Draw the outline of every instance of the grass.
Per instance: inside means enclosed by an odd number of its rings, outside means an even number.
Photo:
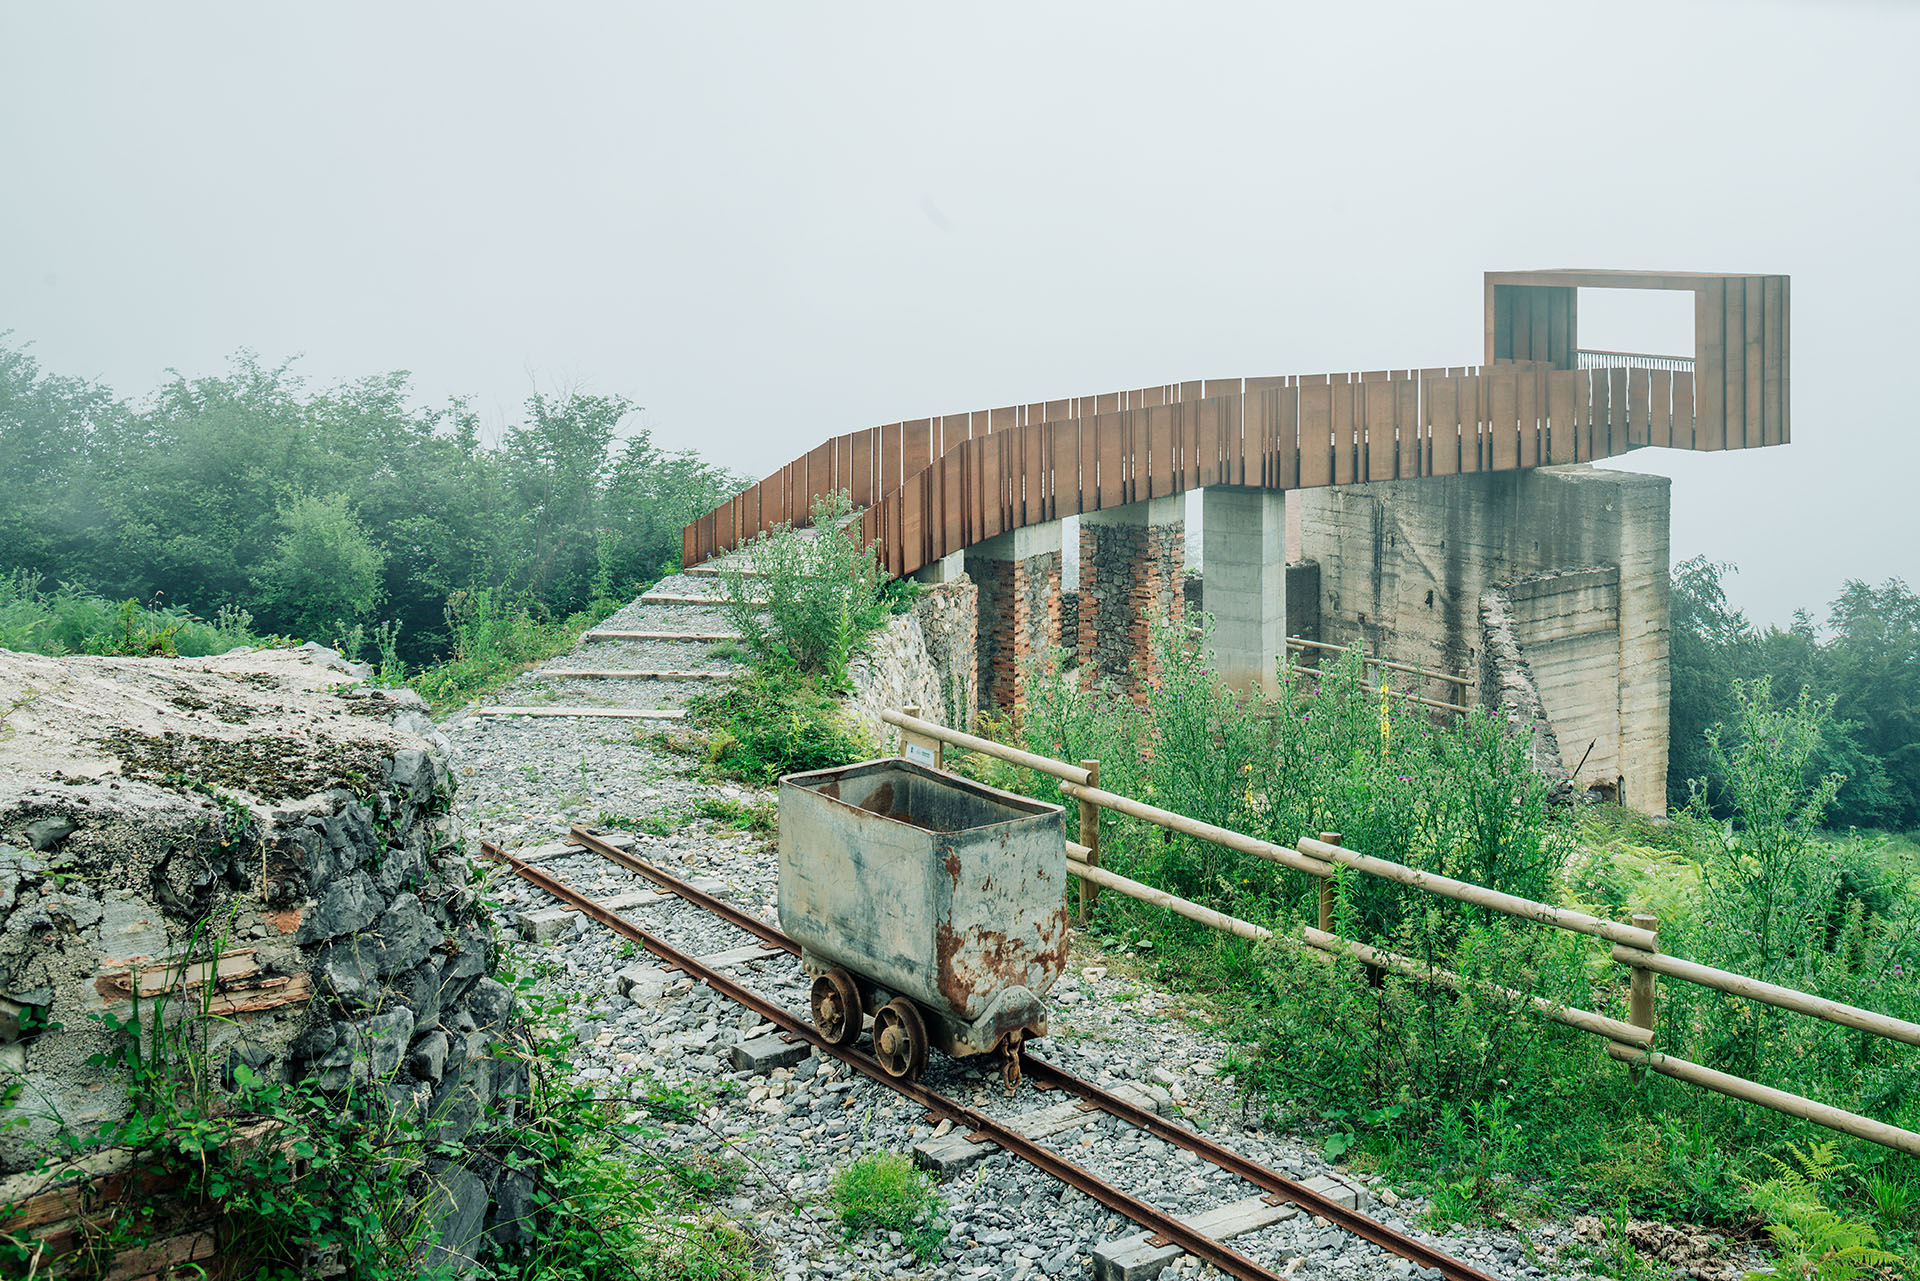
[[[767,838],[778,831],[778,814],[776,805],[765,802],[743,802],[730,798],[704,798],[695,804],[695,811],[724,829]]]
[[[291,643],[288,638],[258,635],[252,631],[252,615],[238,608],[221,608],[212,620],[203,619],[184,606],[164,605],[158,597],[145,605],[135,600],[112,602],[78,584],[62,583],[54,590],[43,590],[41,576],[18,570],[0,578],[0,649],[51,655],[84,654],[124,656],[199,657],[223,653],[241,646],[264,646]]]
[[[685,824],[687,816],[682,812],[674,810],[663,810],[651,815],[634,817],[603,811],[599,815],[600,826],[660,837],[670,836],[680,830]]]
[[[835,1174],[830,1190],[831,1201],[850,1237],[866,1231],[900,1233],[919,1261],[924,1263],[936,1256],[947,1231],[937,1214],[942,1203],[930,1177],[915,1167],[910,1158],[898,1153],[884,1152],[862,1156]]]
[[[690,702],[694,721],[708,736],[706,766],[711,774],[766,786],[786,773],[833,767],[874,755],[867,732],[848,718],[819,678],[804,676],[791,669],[777,666],[755,669]]]
[[[454,653],[446,660],[412,676],[406,683],[424,696],[436,711],[461,704],[500,688],[532,665],[572,651],[580,634],[612,614],[623,602],[597,601],[583,611],[558,620],[546,615],[524,598],[511,598],[488,589],[456,592],[447,606],[447,618],[454,640]]]

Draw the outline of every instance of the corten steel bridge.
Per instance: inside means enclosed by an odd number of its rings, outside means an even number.
[[[1179,615],[1185,493],[1203,489],[1205,600],[1221,671],[1239,683],[1270,681],[1290,633],[1312,630],[1408,661],[1471,670],[1484,659],[1485,592],[1517,582],[1518,632],[1552,648],[1541,692],[1553,727],[1600,751],[1582,778],[1635,793],[1630,803],[1658,811],[1666,783],[1666,481],[1627,473],[1536,470],[1599,461],[1649,446],[1711,451],[1783,444],[1789,440],[1789,282],[1786,276],[1592,270],[1486,272],[1482,365],[1192,381],[893,423],[834,437],[692,522],[683,533],[683,563],[691,568],[784,523],[805,525],[817,497],[845,490],[888,573],[941,582],[967,568],[980,591],[981,696],[1007,708],[1020,701],[1024,654],[1059,639],[1059,519],[1081,518],[1078,633],[1064,638],[1086,671],[1122,677],[1146,658],[1144,615],[1158,607]],[[1690,290],[1694,297],[1694,351],[1690,357],[1581,350],[1578,341],[1578,289]],[[1595,636],[1611,626],[1622,687],[1610,712],[1594,700]],[[1286,558],[1287,495],[1296,495],[1296,535],[1319,580],[1296,583]],[[1572,568],[1588,577],[1541,587],[1540,575]],[[1556,680],[1587,693],[1546,695]]]

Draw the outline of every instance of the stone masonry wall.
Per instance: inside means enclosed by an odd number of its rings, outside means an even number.
[[[982,704],[1004,715],[1024,704],[1024,679],[1030,660],[1045,657],[1059,641],[1061,616],[1060,585],[1062,555],[1056,550],[1018,559],[977,559],[969,572],[977,577],[979,592],[978,668]]]
[[[1077,646],[1080,678],[1084,684],[1104,679],[1118,683],[1138,700],[1147,692],[1136,678],[1153,679],[1150,621],[1160,615],[1177,625],[1184,615],[1184,524],[1104,524],[1083,520],[1080,525],[1080,558],[1081,576]]]
[[[882,711],[917,704],[923,716],[955,729],[971,729],[980,706],[977,651],[977,588],[964,576],[954,581],[924,588],[912,611],[892,619],[850,666],[853,691],[846,701],[846,712],[867,730],[881,754],[890,754],[899,731],[880,720]]]
[[[230,1074],[240,1063],[271,1080],[314,1079],[325,1089],[374,1089],[436,1124],[441,1139],[458,1146],[489,1107],[511,1114],[526,1088],[524,1059],[503,1046],[515,1038],[510,990],[491,978],[492,938],[452,825],[447,745],[412,692],[372,690],[330,652],[312,647],[176,660],[0,655],[0,1008],[11,1012],[0,1048],[0,1081],[19,1090],[0,1136],[0,1175],[28,1171],[51,1152],[59,1126],[83,1134],[126,1113],[124,1084],[87,1061],[115,1044],[100,1015],[131,1015],[134,994],[189,983],[173,1010],[198,1009],[208,962],[219,948],[208,1035],[214,1067]],[[470,1252],[486,1230],[512,1240],[525,1202],[532,1186],[489,1160],[437,1159],[427,1172],[442,1251]],[[0,1184],[0,1200],[17,1199],[24,1178],[37,1190],[53,1181],[41,1173]]]

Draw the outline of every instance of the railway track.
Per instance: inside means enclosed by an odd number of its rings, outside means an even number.
[[[1452,1281],[1492,1281],[1490,1275],[1360,1212],[1357,1190],[1330,1178],[1298,1181],[1152,1111],[1150,1097],[1107,1090],[1039,1058],[1027,1058],[1024,1073],[1040,1093],[1069,1096],[1066,1101],[1016,1115],[996,1116],[921,1083],[896,1079],[870,1052],[834,1044],[805,1018],[726,972],[745,962],[798,955],[799,946],[775,927],[578,825],[568,842],[659,888],[651,893],[625,894],[604,902],[582,893],[532,860],[485,843],[484,851],[544,894],[645,949],[660,961],[752,1012],[785,1044],[802,1045],[890,1088],[924,1109],[930,1123],[950,1125],[945,1152],[1000,1148],[1130,1220],[1143,1231],[1102,1243],[1093,1249],[1095,1275],[1103,1281],[1145,1281],[1187,1255],[1244,1281],[1266,1281],[1291,1274],[1290,1266],[1278,1271],[1228,1242],[1243,1237],[1257,1245],[1260,1231],[1305,1214],[1406,1261],[1399,1271]],[[1101,1117],[1191,1154],[1247,1190],[1210,1211],[1179,1217],[1146,1199],[1156,1188],[1130,1193],[1045,1142],[1056,1135],[1071,1135]],[[759,944],[699,958],[621,915],[637,902],[671,895],[758,939]]]

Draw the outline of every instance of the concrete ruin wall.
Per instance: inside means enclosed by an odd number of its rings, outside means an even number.
[[[54,1152],[59,1126],[82,1135],[126,1112],[124,1081],[87,1061],[117,1043],[101,1015],[131,1016],[134,992],[175,987],[174,1014],[199,1007],[208,962],[219,944],[209,1032],[213,1067],[231,1073],[240,1063],[271,1080],[316,1079],[323,1088],[375,1088],[436,1124],[442,1140],[460,1145],[489,1107],[511,1114],[526,1089],[524,1061],[499,1046],[513,1035],[511,992],[490,977],[492,938],[453,826],[448,748],[412,692],[371,690],[330,652],[311,647],[179,660],[0,655],[0,996],[15,1018],[1,1021],[0,1081],[19,1088],[0,1138],[1,1201],[47,1186],[46,1175],[22,1175]],[[511,1241],[532,1188],[491,1161],[439,1161],[428,1171],[443,1250],[471,1252],[485,1230]]]
[[[1492,587],[1564,571],[1613,570],[1617,584],[1610,589],[1591,579],[1572,579],[1515,604],[1518,642],[1546,645],[1534,675],[1568,769],[1596,739],[1609,697],[1618,704],[1607,775],[1599,775],[1591,758],[1580,778],[1615,784],[1620,801],[1650,815],[1665,811],[1668,730],[1669,490],[1667,478],[1581,466],[1301,490],[1301,555],[1320,564],[1320,639],[1339,644],[1364,643],[1371,653],[1424,666],[1473,672],[1482,666],[1481,596]],[[1601,637],[1609,611],[1616,642],[1611,652]]]
[[[880,752],[890,753],[899,731],[881,721],[881,712],[917,704],[926,718],[956,729],[970,730],[979,709],[981,692],[978,681],[977,588],[965,577],[924,587],[912,610],[894,618],[849,665],[853,691],[846,703],[847,712],[867,730]]]

